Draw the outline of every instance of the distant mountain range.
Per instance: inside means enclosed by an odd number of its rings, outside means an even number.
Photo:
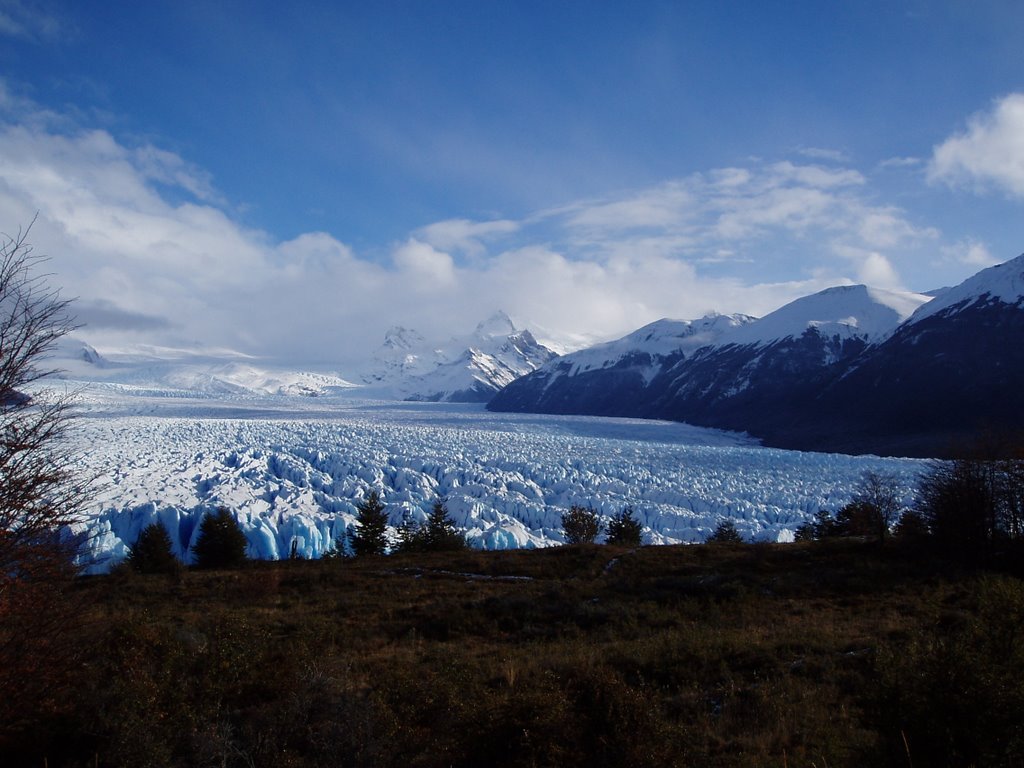
[[[769,445],[793,449],[919,456],[946,456],[984,430],[1024,430],[1024,260],[1023,256],[983,271],[958,286],[926,295],[884,291],[863,286],[841,286],[803,297],[758,320],[738,315],[712,315],[695,322],[661,320],[615,341],[558,358],[507,386],[487,405],[491,410],[661,418],[747,432]]]
[[[518,330],[506,313],[500,311],[479,324],[470,336],[453,338],[441,343],[430,343],[414,330],[396,327],[387,332],[384,342],[375,355],[371,369],[360,378],[366,386],[382,389],[388,395],[406,400],[486,403],[501,389],[518,378],[532,372],[556,357],[556,353],[539,343],[528,330]]]

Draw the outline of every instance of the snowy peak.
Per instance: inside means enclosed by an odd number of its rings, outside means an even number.
[[[833,287],[796,300],[754,322],[738,328],[722,337],[721,344],[769,344],[788,338],[799,338],[810,329],[816,330],[822,338],[843,340],[855,337],[872,344],[883,339],[920,307],[931,300],[930,296],[907,292],[896,292],[860,285]]]
[[[518,332],[517,329],[512,321],[504,311],[500,310],[486,320],[478,324],[474,333],[475,336],[481,339],[489,339],[497,337],[508,337]]]
[[[68,374],[73,375],[107,367],[110,363],[96,349],[89,344],[75,337],[64,337],[57,344],[50,355],[55,367]]]
[[[1024,304],[1024,253],[1022,255],[998,265],[984,269],[957,286],[944,290],[931,302],[917,310],[907,322],[912,324],[940,313],[947,314],[955,314],[969,307],[990,304],[1003,304],[1020,307]]]
[[[383,385],[391,395],[404,399],[426,401],[486,402],[497,391],[515,379],[534,370],[556,356],[554,352],[540,344],[528,330],[518,330],[506,313],[500,311],[478,324],[470,336],[453,338],[441,344],[429,344],[419,333],[399,326],[389,331],[375,356],[372,370],[361,378],[365,384]]]
[[[411,351],[420,349],[425,343],[424,339],[419,333],[414,330],[405,328],[401,326],[394,326],[386,332],[383,348],[399,351]]]

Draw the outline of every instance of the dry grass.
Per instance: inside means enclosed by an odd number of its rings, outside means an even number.
[[[633,551],[594,546],[528,552],[428,554],[348,561],[259,563],[231,572],[188,572],[180,578],[123,575],[83,580],[78,592],[91,613],[90,663],[79,670],[78,694],[64,712],[0,747],[0,763],[47,765],[432,766],[828,766],[895,765],[942,765],[1021,765],[1024,735],[1017,713],[1024,702],[1024,616],[1024,590],[1017,578],[951,574],[925,552],[846,541],[826,544],[641,548]],[[961,706],[945,687],[942,663],[976,700]],[[990,709],[959,723],[955,715],[972,707]]]

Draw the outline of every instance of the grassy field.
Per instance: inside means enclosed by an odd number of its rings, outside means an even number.
[[[837,541],[789,545],[717,545],[623,549],[597,546],[528,551],[392,556],[343,561],[256,563],[237,571],[187,572],[177,578],[123,573],[80,580],[73,597],[82,614],[75,645],[83,652],[60,708],[0,744],[0,764],[118,766],[838,766],[1023,765],[1024,750],[1024,586],[1017,576],[956,570],[924,551],[892,542]]]

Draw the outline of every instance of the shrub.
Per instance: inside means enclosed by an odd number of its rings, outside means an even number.
[[[894,534],[898,537],[919,539],[928,536],[930,532],[926,521],[923,515],[919,512],[912,510],[908,510],[903,513],[895,527]]]
[[[722,520],[717,526],[714,532],[707,538],[707,543],[742,543],[743,539],[737,530],[732,520]]]
[[[349,533],[349,544],[354,555],[359,556],[378,554],[384,554],[388,545],[386,532],[388,520],[384,505],[381,501],[377,491],[371,491],[365,500],[358,505],[356,526]]]
[[[840,509],[836,515],[832,536],[874,536],[884,527],[886,531],[888,526],[883,526],[881,515],[877,507],[871,503],[863,501],[853,501]]]
[[[607,527],[607,543],[612,545],[631,546],[639,546],[642,541],[642,528],[640,522],[634,518],[634,512],[632,506],[627,506],[624,510],[611,518]]]
[[[171,540],[164,526],[160,523],[156,522],[145,527],[140,533],[134,544],[130,549],[127,561],[131,568],[141,573],[152,574],[158,573],[173,574],[181,571],[181,562],[173,555]]]
[[[895,476],[868,471],[864,473],[856,491],[854,502],[850,505],[860,513],[856,521],[858,531],[848,530],[846,535],[869,535],[884,539],[898,519],[902,507]],[[862,533],[858,528],[864,528]]]
[[[204,568],[237,567],[248,560],[246,553],[247,540],[233,515],[226,508],[222,507],[214,514],[204,516],[200,526],[200,533],[192,550],[197,567]]]
[[[922,514],[937,543],[950,554],[967,559],[981,559],[987,554],[990,542],[997,528],[996,511],[997,501],[995,479],[991,473],[991,466],[981,461],[965,459],[947,463],[936,463],[922,479],[919,488]]]
[[[597,515],[592,508],[573,505],[568,511],[562,514],[561,520],[566,543],[570,545],[588,543],[593,543],[601,531],[602,526]]]

